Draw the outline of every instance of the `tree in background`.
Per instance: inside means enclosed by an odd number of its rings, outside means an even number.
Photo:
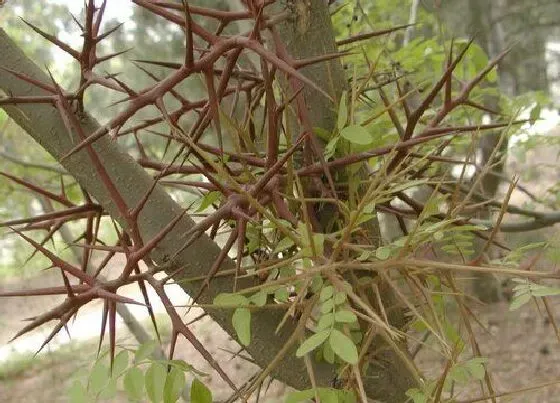
[[[116,30],[101,31],[104,3],[88,2],[82,22],[83,48],[75,50],[36,27],[38,33],[71,55],[80,68],[75,85],[68,91],[30,61],[3,31],[0,36],[2,105],[9,116],[57,160],[76,181],[75,192],[69,193],[67,183],[54,193],[29,178],[8,177],[56,205],[56,211],[3,223],[61,272],[62,286],[25,292],[29,296],[48,293],[67,295],[63,303],[31,321],[17,336],[55,320],[52,337],[84,306],[96,298],[105,301],[103,329],[108,328],[111,366],[116,367],[115,318],[118,303],[136,303],[119,293],[119,288],[134,283],[141,288],[149,311],[146,287],[152,287],[166,307],[172,326],[171,359],[178,336],[185,337],[233,390],[231,399],[251,397],[269,375],[303,391],[293,398],[403,401],[408,396],[419,402],[452,397],[456,381],[484,380],[484,394],[495,395],[491,379],[471,330],[469,310],[455,273],[487,272],[517,277],[526,291],[513,300],[517,307],[531,299],[556,293],[555,289],[535,282],[552,274],[511,268],[524,254],[516,250],[492,266],[481,265],[480,255],[494,245],[508,249],[495,240],[498,224],[473,218],[481,204],[475,187],[464,186],[465,177],[449,175],[449,165],[470,166],[473,136],[518,125],[514,114],[502,111],[499,123],[480,124],[481,114],[491,112],[481,101],[486,93],[481,84],[497,80],[492,71],[507,53],[503,52],[489,61],[472,42],[461,40],[396,47],[382,38],[407,26],[353,33],[336,41],[326,1],[245,1],[242,10],[226,10],[185,3],[134,0],[139,9],[134,21],[164,21],[184,36],[180,57],[169,60],[146,49],[142,64],[149,80],[142,85],[105,68],[114,54],[104,55],[101,43]],[[186,325],[164,289],[171,282],[178,284],[225,330],[241,344],[262,370],[242,385],[236,385]],[[448,363],[439,378],[427,379],[417,370],[409,344],[420,331],[433,339]],[[78,266],[45,247],[60,223],[79,222],[84,232],[81,245],[87,257]],[[87,97],[94,87],[119,96],[119,102],[108,120],[100,126],[88,113]],[[162,387],[171,397],[183,388],[182,371],[157,365],[147,370],[162,375]],[[392,214],[400,225],[402,236],[384,240],[378,224],[378,213]],[[127,261],[117,279],[99,277],[111,255],[124,254]],[[499,224],[506,210],[552,224],[556,213],[540,216],[489,200],[500,208]],[[111,246],[100,239],[99,226],[104,222],[114,226],[116,241]],[[104,251],[107,256],[94,271],[86,270],[91,251]],[[436,246],[447,251],[452,263],[439,262],[425,257]],[[426,200],[416,201],[409,192],[428,185],[433,190]],[[197,80],[206,95],[197,99],[185,84]],[[116,142],[119,138],[134,146],[136,161]],[[48,228],[47,236],[35,241],[28,231]],[[349,10],[343,6],[333,10],[335,25]],[[132,118],[143,111],[153,114],[141,123]],[[410,66],[425,66],[410,80]],[[481,251],[473,250],[474,239],[483,239]],[[448,304],[453,304],[461,315],[449,315]],[[196,192],[198,198],[176,196],[182,192]],[[149,46],[139,39],[138,50]],[[470,336],[463,341],[460,327]]]

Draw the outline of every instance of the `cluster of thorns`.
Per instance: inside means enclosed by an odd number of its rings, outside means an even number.
[[[314,194],[324,199],[338,199],[332,172],[380,156],[390,156],[388,171],[399,169],[411,158],[423,158],[427,163],[415,173],[418,177],[437,159],[447,142],[428,157],[411,152],[411,148],[441,138],[506,127],[502,124],[451,127],[442,124],[451,111],[460,106],[493,112],[469,100],[470,93],[508,52],[502,53],[472,80],[461,84],[461,89],[452,97],[453,72],[468,50],[468,44],[454,57],[450,50],[443,74],[426,92],[419,106],[411,110],[397,78],[394,82],[400,96],[397,101],[391,100],[382,87],[378,88],[385,108],[401,138],[395,144],[326,160],[306,108],[303,89],[308,88],[336,103],[326,92],[300,71],[303,67],[343,57],[348,51],[300,60],[293,59],[275,26],[288,16],[270,15],[267,10],[274,0],[247,0],[243,11],[227,11],[154,0],[133,0],[135,4],[181,28],[185,35],[185,58],[179,63],[144,60],[140,62],[168,68],[171,73],[160,79],[145,67],[138,65],[155,83],[139,92],[134,90],[116,74],[99,74],[97,66],[121,54],[97,55],[98,45],[121,26],[100,33],[106,0],[97,6],[93,0],[86,3],[84,23],[74,18],[83,34],[82,50],[76,50],[57,38],[28,23],[35,32],[70,55],[79,64],[80,78],[78,88],[73,91],[64,90],[52,79],[51,83],[39,82],[16,71],[10,71],[13,75],[47,92],[45,96],[12,96],[0,100],[0,105],[31,103],[49,103],[58,110],[69,132],[78,134],[82,139],[64,158],[85,150],[118,210],[121,229],[114,225],[120,240],[113,246],[101,245],[98,236],[100,220],[106,213],[84,190],[84,204],[78,205],[66,198],[64,190],[57,194],[13,175],[4,175],[50,201],[64,206],[63,210],[5,223],[60,270],[63,286],[7,293],[2,295],[66,295],[64,302],[30,321],[14,338],[19,337],[48,322],[56,320],[56,325],[41,347],[47,344],[90,301],[101,298],[105,303],[100,339],[100,346],[108,323],[112,360],[115,352],[115,319],[117,303],[145,305],[155,326],[155,318],[148,299],[147,283],[153,288],[165,306],[173,324],[171,356],[179,334],[186,337],[228,384],[235,390],[236,386],[184,322],[163,288],[173,276],[155,277],[163,269],[151,260],[150,253],[184,215],[179,215],[152,239],[143,239],[138,228],[138,217],[154,188],[171,175],[198,175],[202,181],[171,181],[198,189],[200,193],[217,192],[221,194],[221,203],[185,235],[184,250],[204,233],[215,236],[225,222],[231,231],[194,302],[209,284],[232,249],[236,248],[236,275],[242,274],[248,224],[281,219],[295,228],[302,216],[308,218],[315,231],[320,231],[311,201],[297,211],[287,202],[285,187],[294,177],[312,184]],[[152,187],[135,207],[128,205],[107,173],[93,146],[103,135],[115,138],[133,134],[137,141],[140,165],[156,171]],[[241,141],[242,151],[226,151],[223,146],[222,101],[228,97],[237,103],[243,96],[247,108],[242,126],[254,137],[259,123],[253,120],[256,108],[262,108],[266,152],[249,152],[251,145]],[[93,133],[86,133],[80,122],[85,92],[94,84],[122,94],[126,107]],[[63,260],[44,246],[65,223],[86,219],[81,267]],[[159,135],[176,148],[171,162],[159,162],[148,157],[138,137],[141,132]],[[200,75],[206,83],[207,99],[191,101],[177,90],[179,84],[193,75]],[[400,192],[394,195],[409,206],[409,210],[392,208],[389,202],[376,205],[377,210],[394,214],[402,221],[403,216],[421,214],[423,206]],[[281,146],[287,110],[295,111],[301,131],[286,148]],[[100,276],[109,261],[117,252],[126,255],[126,263],[118,277],[110,280]],[[397,28],[357,35],[337,42],[338,46],[344,47],[404,28]],[[137,282],[144,297],[143,304],[118,294],[119,287]],[[153,105],[160,111],[159,116],[134,125],[130,123],[136,112]],[[252,30],[231,36],[223,34],[225,27],[239,21],[252,22]],[[261,62],[253,70],[239,68],[239,59],[252,52]],[[87,270],[93,250],[107,251],[107,255],[95,270]],[[439,98],[435,115],[418,131],[418,122]],[[47,229],[48,235],[40,242],[31,239],[24,231]],[[213,33],[194,21],[200,18],[216,20],[218,27]],[[201,139],[210,128],[216,136],[218,147],[205,144]],[[178,123],[187,113],[196,116],[188,132]],[[170,95],[181,105],[177,110],[168,110],[162,99]],[[169,133],[159,133],[149,128],[166,123]],[[394,111],[401,106],[406,120],[405,125]],[[295,153],[302,155],[300,166],[293,167]],[[286,86],[276,84],[285,78]],[[140,261],[149,267],[141,270]]]

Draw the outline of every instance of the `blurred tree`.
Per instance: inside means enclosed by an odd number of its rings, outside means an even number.
[[[539,91],[543,93],[549,93],[549,84],[547,74],[546,45],[560,21],[556,16],[560,13],[560,3],[546,0],[538,1],[510,0],[489,1],[481,0],[470,0],[466,1],[446,1],[441,3],[441,7],[429,7],[433,3],[425,2],[427,8],[442,19],[449,26],[454,26],[454,35],[461,34],[471,36],[492,59],[505,49],[511,46],[509,56],[500,62],[498,70],[498,81],[499,93],[511,98],[530,92]],[[503,179],[509,139],[498,132],[481,137],[479,145],[479,156],[477,160],[480,167],[489,166],[484,172],[479,171],[483,176],[480,182],[480,193],[489,199],[495,196]],[[491,276],[481,274],[475,282],[475,288],[478,298],[486,302],[496,301],[500,299],[500,282]],[[501,109],[506,105],[498,95],[494,94],[486,97],[484,103],[489,109],[508,113],[513,111]],[[491,209],[481,214],[481,218],[492,217]],[[499,151],[495,152],[497,146]]]

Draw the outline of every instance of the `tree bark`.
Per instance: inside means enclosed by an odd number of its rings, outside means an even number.
[[[309,58],[338,52],[328,6],[324,0],[300,1],[307,5],[308,9],[296,8],[295,18],[288,19],[276,27],[291,56],[297,59]],[[304,103],[312,125],[330,131],[334,130],[338,111],[338,104],[342,93],[348,86],[341,61],[337,58],[323,63],[310,65],[300,70],[333,98],[334,103],[312,88],[306,87],[303,91]],[[405,392],[415,386],[414,375],[403,363],[396,352],[390,349],[379,336],[372,344],[370,350],[372,363],[369,372],[363,376],[369,379],[377,379],[392,391],[390,396],[385,392],[376,394],[389,401],[406,401]],[[380,246],[380,233],[379,222],[377,218],[362,224],[368,235],[368,240],[372,245]],[[317,219],[321,224],[328,223],[336,212],[333,204],[328,204],[321,209],[314,209],[319,212]],[[382,301],[387,306],[398,306],[398,300],[390,288],[381,285]],[[392,326],[402,327],[405,321],[402,309],[396,308],[389,317]],[[294,136],[300,133],[295,130],[301,130],[301,124],[294,115],[288,115]],[[366,181],[370,175],[365,163],[357,174]],[[344,170],[334,175],[343,178],[347,175]],[[406,343],[402,343],[399,347],[406,354]],[[377,306],[371,294],[370,302],[372,306]],[[289,86],[285,84],[286,91],[290,93]]]

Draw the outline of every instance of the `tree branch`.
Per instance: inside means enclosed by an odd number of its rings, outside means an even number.
[[[181,282],[182,278],[205,277],[220,252],[220,248],[204,234],[190,246],[177,255],[172,262],[168,260],[184,245],[183,234],[187,233],[196,225],[190,217],[185,215],[149,255],[157,265],[165,265],[167,273],[190,295],[196,294],[201,282]],[[69,134],[57,109],[47,104],[2,106],[9,116],[58,161],[81,141],[77,133]],[[152,186],[153,180],[134,160],[107,137],[102,137],[93,146],[108,175],[130,208],[136,206]],[[25,55],[4,31],[0,28],[0,52],[2,56],[0,74],[0,89],[11,95],[39,96],[48,94],[43,90],[17,78],[4,69],[12,69],[44,83],[50,82],[47,75]],[[296,323],[286,323],[278,333],[274,331],[285,313],[276,309],[252,313],[252,342],[246,348],[258,365],[264,368],[282,348],[295,329]],[[122,226],[126,224],[88,157],[86,150],[81,150],[60,163]],[[161,186],[157,185],[145,204],[137,220],[142,239],[147,242],[166,227],[172,220],[182,213],[181,207],[171,199]],[[297,389],[310,387],[304,360],[294,359],[295,348],[281,360],[271,375]],[[220,293],[232,292],[233,286],[229,277],[216,277],[207,291],[199,299],[200,304],[212,304],[214,297]],[[236,333],[231,321],[233,310],[207,308],[206,312],[232,337],[236,340]],[[317,384],[328,387],[336,375],[336,368],[330,365],[318,363],[314,368]],[[100,128],[99,124],[87,114],[78,117],[85,134],[90,135]],[[256,285],[256,280],[249,278],[238,279],[238,289]],[[235,264],[227,257],[221,266],[222,270],[235,269]]]

